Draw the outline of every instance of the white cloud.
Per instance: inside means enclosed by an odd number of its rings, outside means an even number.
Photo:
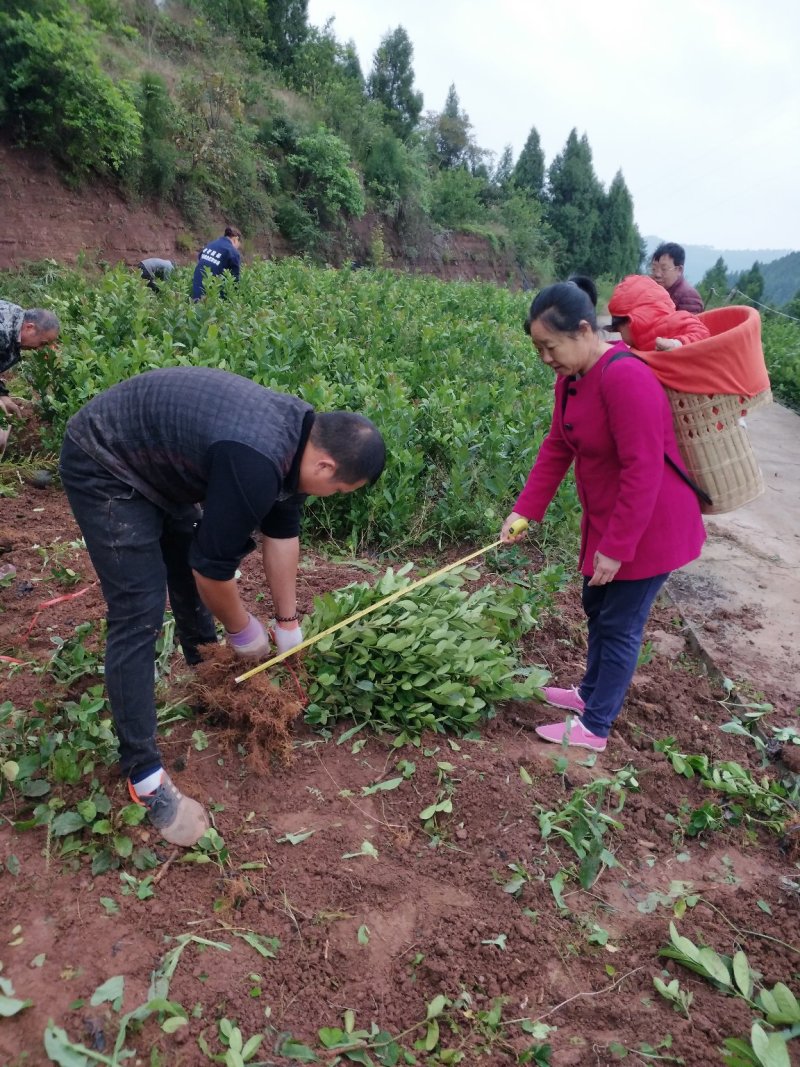
[[[578,0],[563,5],[551,0],[378,0],[309,0],[309,20],[317,26],[335,15],[334,31],[340,40],[354,39],[365,74],[383,34],[403,24],[413,42],[416,85],[424,94],[426,109],[441,110],[450,84],[455,83],[462,106],[470,116],[478,144],[499,154],[507,143],[518,156],[532,125],[538,128],[549,164],[574,126],[589,136],[598,175],[607,185],[621,167],[633,196],[640,230],[683,242],[731,248],[800,248],[800,212],[797,207],[800,166],[800,7],[795,0],[762,0],[760,6],[745,0],[616,0],[609,4]]]

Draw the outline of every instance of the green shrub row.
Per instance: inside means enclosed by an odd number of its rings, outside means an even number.
[[[243,272],[241,284],[222,299],[215,279],[206,300],[195,305],[188,299],[189,271],[179,269],[159,294],[150,293],[135,274],[119,267],[101,275],[94,285],[66,271],[50,281],[48,303],[63,319],[63,341],[56,361],[49,352],[29,352],[21,367],[42,398],[45,445],[57,449],[68,417],[99,391],[146,369],[171,365],[213,366],[242,374],[268,387],[301,396],[319,409],[355,409],[374,419],[386,437],[389,459],[386,473],[374,489],[346,497],[314,501],[307,511],[313,532],[355,547],[403,548],[433,542],[479,541],[494,537],[522,485],[551,419],[553,376],[539,363],[521,328],[528,299],[523,295],[476,283],[448,283],[385,271],[320,269],[296,260],[257,263]],[[569,541],[576,529],[577,504],[573,488],[565,486],[551,510],[550,528]]]

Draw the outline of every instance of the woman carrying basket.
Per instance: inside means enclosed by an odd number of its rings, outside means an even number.
[[[547,687],[543,690],[547,703],[574,713],[566,721],[537,726],[536,733],[546,741],[603,751],[612,725],[620,711],[637,664],[644,627],[653,602],[670,572],[698,557],[706,536],[697,497],[678,471],[681,467],[668,401],[656,375],[621,342],[609,344],[598,332],[595,310],[596,292],[590,279],[578,279],[545,287],[533,301],[525,327],[542,361],[557,373],[552,423],[523,490],[501,528],[501,539],[511,542],[510,525],[522,517],[539,523],[573,461],[578,494],[582,508],[580,569],[584,577],[582,600],[588,623],[587,665],[581,682],[568,688]]]

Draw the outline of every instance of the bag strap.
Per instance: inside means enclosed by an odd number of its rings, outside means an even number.
[[[709,506],[713,505],[713,501],[709,494],[693,481],[687,473],[665,452],[664,460],[693,491],[702,502]],[[627,358],[634,358],[647,365],[646,361],[632,352],[616,352],[608,361],[603,369],[603,371],[620,359]],[[565,388],[562,406],[562,421],[566,403],[567,391]]]

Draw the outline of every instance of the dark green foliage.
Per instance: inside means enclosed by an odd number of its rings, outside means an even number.
[[[126,87],[113,82],[99,67],[93,35],[66,3],[42,5],[49,16],[24,12],[0,14],[0,94],[2,119],[18,142],[43,146],[75,173],[120,171],[126,163],[139,155],[142,123]]]
[[[548,221],[559,240],[561,247],[558,259],[560,271],[564,274],[576,272],[592,275],[602,272],[602,249],[600,239],[600,214],[603,197],[603,190],[594,172],[591,149],[586,134],[579,139],[574,128],[570,133],[564,149],[554,160],[549,169]]]
[[[777,398],[800,413],[800,322],[794,321],[781,315],[767,312],[762,314],[762,335],[765,357],[773,391]]]
[[[375,141],[368,150],[364,164],[364,176],[367,189],[377,203],[386,208],[396,206],[410,194],[415,176],[413,165],[406,145],[387,129]]]
[[[426,131],[426,139],[431,159],[436,166],[444,171],[469,166],[476,157],[476,148],[471,133],[472,127],[468,115],[461,108],[455,85],[451,83],[442,113],[432,116]]]
[[[733,284],[738,291],[736,295],[739,302],[757,304],[763,300],[764,290],[764,280],[759,263],[755,262],[749,271],[743,271],[733,280]]]
[[[707,309],[720,306],[727,302],[732,287],[724,259],[720,256],[715,263],[705,274],[697,288]]]
[[[138,189],[142,194],[165,200],[173,190],[177,177],[177,164],[178,154],[174,144],[175,114],[164,79],[154,73],[144,72],[140,79],[137,103],[142,124],[142,148],[139,169]]]
[[[477,579],[479,571],[460,569],[419,588],[319,642],[308,651],[305,665],[311,678],[306,720],[318,726],[330,726],[344,718],[378,731],[399,734],[398,742],[418,739],[425,730],[463,734],[494,715],[493,704],[508,698],[530,699],[547,678],[547,672],[535,669],[521,678],[513,647],[515,641],[534,626],[538,611],[548,595],[528,589],[487,585],[470,593],[463,589],[466,580]],[[409,563],[395,574],[391,567],[376,584],[358,583],[316,599],[307,634],[312,636],[411,585]]]
[[[367,80],[367,94],[383,106],[387,123],[400,140],[407,140],[416,127],[423,105],[423,95],[413,89],[414,73],[412,65],[413,47],[406,31],[401,25],[384,37],[374,57],[372,70]]]
[[[287,157],[287,164],[293,168],[296,183],[297,197],[307,211],[323,224],[328,224],[341,215],[361,216],[365,209],[363,194],[356,173],[351,169],[349,152],[346,144],[334,134],[322,129],[312,134],[299,138],[294,152]]]
[[[514,168],[513,179],[516,185],[541,199],[544,192],[545,170],[545,158],[537,129],[532,127],[526,142]]]
[[[430,211],[433,220],[443,226],[453,228],[474,222],[483,214],[482,195],[486,186],[485,182],[475,177],[466,169],[461,168],[453,170],[442,170],[432,183]]]
[[[287,68],[293,65],[309,32],[307,8],[309,0],[267,0],[268,35],[264,43],[264,54],[266,59],[279,68]]]
[[[597,251],[600,262],[596,267],[597,272],[610,275],[615,281],[631,273],[635,273],[639,267],[641,238],[634,222],[633,209],[633,202],[621,171],[617,171],[603,204],[600,224],[597,240],[601,243]]]

